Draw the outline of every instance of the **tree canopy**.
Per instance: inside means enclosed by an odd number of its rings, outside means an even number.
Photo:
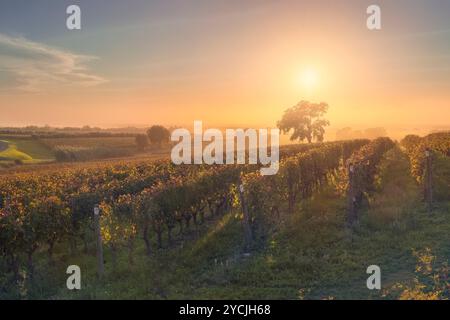
[[[153,126],[147,130],[147,134],[151,143],[156,144],[160,146],[164,143],[168,142],[170,137],[170,133],[168,129],[162,126],[158,125]]]
[[[285,111],[281,120],[277,124],[278,128],[285,134],[293,130],[290,140],[297,140],[302,141],[306,139],[310,144],[314,139],[317,141],[322,142],[324,138],[325,127],[329,125],[329,121],[323,118],[324,115],[327,111],[329,106],[325,103],[311,103],[307,101],[301,101]]]

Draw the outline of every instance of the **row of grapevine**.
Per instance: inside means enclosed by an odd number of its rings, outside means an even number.
[[[340,159],[349,157],[354,150],[367,143],[366,140],[296,146],[281,149],[282,158],[280,173],[270,178],[259,176],[258,166],[248,165],[205,166],[174,165],[168,161],[151,163],[107,165],[86,169],[58,170],[52,173],[19,175],[0,181],[0,254],[10,270],[17,274],[25,256],[29,270],[33,270],[33,256],[36,251],[47,248],[50,261],[56,243],[68,243],[74,251],[78,240],[83,239],[86,248],[94,229],[92,212],[95,205],[99,205],[101,213],[100,222],[103,241],[110,248],[114,260],[118,250],[126,248],[132,261],[136,238],[144,239],[148,255],[152,253],[151,233],[155,234],[158,249],[162,247],[162,234],[167,231],[167,240],[171,242],[173,229],[178,225],[180,234],[193,220],[194,224],[203,221],[205,214],[215,215],[226,212],[233,200],[233,193],[241,175],[247,180],[253,176],[273,182],[284,178],[287,182],[287,201],[292,204],[299,192],[303,195],[310,194],[325,177],[328,171],[338,167]],[[284,193],[274,188],[268,197],[262,192],[256,198],[261,204],[270,201],[271,197],[278,197],[283,201]],[[300,176],[301,186],[294,180]]]
[[[167,231],[167,238],[170,245],[172,237],[172,231],[178,224],[179,234],[183,232],[184,226],[188,228],[191,221],[196,224],[203,221],[206,213],[213,215],[227,212],[236,195],[233,191],[238,183],[240,175],[247,172],[254,172],[259,175],[258,166],[252,165],[237,166],[233,165],[215,166],[202,170],[198,170],[195,175],[187,177],[170,179],[151,188],[144,189],[140,194],[132,195],[124,195],[110,202],[103,201],[100,207],[103,213],[101,221],[103,238],[113,253],[113,260],[119,247],[124,247],[128,249],[131,262],[135,239],[140,232],[145,243],[147,254],[150,255],[152,251],[149,236],[149,232],[154,232],[158,249],[162,248],[162,233]],[[294,145],[282,148],[282,155],[285,157],[318,148],[325,144],[312,144],[310,145]],[[358,145],[367,141],[358,141]]]
[[[254,172],[244,174],[241,178],[241,200],[246,217],[244,221],[249,224],[247,238],[253,239],[266,233],[264,229],[278,221],[282,210],[292,213],[298,200],[307,198],[324,183],[330,174],[337,174],[339,169],[352,153],[368,143],[368,140],[354,140],[326,144],[281,160],[279,174],[271,176],[261,176]],[[280,207],[287,203],[287,208]]]
[[[436,152],[442,154],[443,156],[450,157],[450,132],[439,132],[430,134],[422,138],[416,135],[407,135],[401,142],[401,144],[409,158],[411,163],[411,172],[418,182],[423,182],[425,174],[425,167],[427,155],[432,155],[429,153]]]
[[[130,259],[136,236],[140,232],[146,246],[146,251],[149,256],[152,252],[149,236],[150,231],[155,233],[158,249],[162,248],[162,233],[167,231],[167,238],[170,245],[173,231],[178,224],[180,233],[190,225],[191,221],[195,224],[202,223],[207,212],[214,216],[225,212],[230,204],[230,192],[232,185],[238,181],[241,168],[237,166],[232,165],[228,166],[215,166],[184,179],[172,178],[167,181],[159,183],[150,188],[145,189],[137,195],[124,195],[111,202],[102,202],[100,206],[102,210],[101,222],[103,239],[110,247],[113,253],[120,247],[125,247],[129,249]]]
[[[41,175],[36,174],[20,175],[0,181],[0,254],[5,259],[10,270],[17,274],[21,255],[26,254],[29,269],[33,270],[33,254],[42,247],[47,246],[50,260],[52,259],[54,245],[60,241],[68,239],[72,245],[73,249],[77,238],[81,238],[86,241],[92,227],[92,210],[94,205],[106,199],[115,199],[127,194],[133,194],[169,178],[192,174],[195,168],[179,166],[175,166],[168,162],[159,162],[151,164],[142,164],[138,166],[118,165],[85,170],[63,170]]]
[[[448,199],[449,181],[448,176],[448,172],[444,172],[446,167],[445,162],[450,156],[450,132],[441,132],[428,135],[422,138],[415,135],[408,135],[400,142],[410,160],[412,176],[423,186],[424,199],[427,203],[429,212],[432,212],[434,199]],[[436,168],[439,173],[435,174]],[[436,190],[438,193],[436,198]]]
[[[33,270],[33,256],[36,251],[47,245],[50,261],[56,243],[67,239],[75,252],[77,239],[83,240],[86,252],[90,234],[94,231],[92,212],[95,205],[100,204],[103,213],[102,218],[104,225],[102,232],[105,239],[115,249],[114,241],[120,241],[127,237],[132,238],[138,231],[136,226],[143,222],[144,238],[149,252],[148,225],[152,225],[158,236],[158,246],[161,246],[161,229],[156,221],[167,220],[168,230],[172,229],[171,221],[175,221],[182,227],[180,216],[189,224],[191,217],[196,221],[198,210],[202,216],[204,211],[198,209],[206,204],[210,210],[216,211],[226,204],[224,200],[220,201],[217,209],[215,195],[222,193],[228,177],[223,171],[220,178],[213,179],[219,175],[215,166],[201,166],[175,165],[168,160],[150,163],[104,165],[92,168],[72,169],[62,169],[51,172],[13,175],[0,181],[0,254],[6,261],[9,269],[17,273],[21,254],[26,254],[29,269]],[[174,218],[168,216],[164,219],[156,219],[158,213],[152,212],[146,213],[153,218],[140,221],[133,212],[145,210],[145,199],[156,194],[160,196],[154,198],[171,204],[178,203],[179,209],[175,210]],[[286,150],[282,149],[286,155],[296,151],[292,148]],[[111,232],[111,225],[115,225],[115,232]],[[198,195],[209,195],[199,200]],[[186,203],[184,208],[179,203]],[[217,191],[213,196],[211,191]],[[176,196],[169,199],[171,194]]]
[[[372,141],[354,153],[346,162],[346,186],[348,201],[348,222],[353,224],[357,219],[358,210],[360,207],[365,193],[372,191],[374,184],[374,179],[377,171],[377,167],[381,160],[385,152],[394,147],[394,142],[388,138],[379,138]]]

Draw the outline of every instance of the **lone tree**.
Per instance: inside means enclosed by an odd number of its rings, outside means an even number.
[[[291,141],[297,140],[302,141],[306,139],[310,144],[314,139],[319,142],[322,142],[324,138],[325,126],[329,126],[329,121],[323,118],[328,109],[328,104],[322,103],[317,104],[306,101],[301,101],[296,105],[286,110],[281,120],[277,124],[278,128],[284,133],[289,133],[292,128],[293,132],[290,138]]]
[[[138,149],[142,151],[143,150],[149,145],[149,140],[147,135],[145,134],[138,134],[135,138],[136,146],[137,144]]]
[[[170,133],[169,130],[162,126],[158,125],[154,125],[149,129],[147,130],[147,134],[151,143],[156,144],[160,147],[164,143],[168,142],[170,137]]]

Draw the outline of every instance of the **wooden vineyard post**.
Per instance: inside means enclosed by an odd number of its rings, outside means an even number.
[[[242,208],[243,213],[244,231],[245,250],[249,250],[251,246],[252,236],[252,232],[250,224],[250,218],[247,206],[246,205],[244,195],[244,185],[241,183],[239,186],[239,196]]]
[[[104,263],[103,250],[101,233],[100,220],[100,210],[98,206],[94,206],[94,218],[95,228],[97,243],[97,251],[96,249],[97,254],[98,276],[100,278],[103,276],[104,272]]]
[[[355,175],[355,168],[353,164],[349,164],[348,169],[348,173],[349,181],[347,197],[347,211],[348,223],[351,225],[355,222],[356,218],[356,208],[355,204],[356,200],[355,195],[355,189],[354,191],[355,185],[354,177]]]
[[[428,208],[428,212],[431,213],[432,209],[433,198],[432,175],[432,154],[430,150],[426,148],[425,155],[426,159],[425,184],[425,191],[427,204]]]

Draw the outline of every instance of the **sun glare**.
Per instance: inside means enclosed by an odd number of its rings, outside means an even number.
[[[316,70],[312,68],[308,68],[308,69],[303,70],[301,74],[300,75],[300,82],[301,86],[305,89],[311,89],[315,88],[318,84],[319,80],[319,76]]]

